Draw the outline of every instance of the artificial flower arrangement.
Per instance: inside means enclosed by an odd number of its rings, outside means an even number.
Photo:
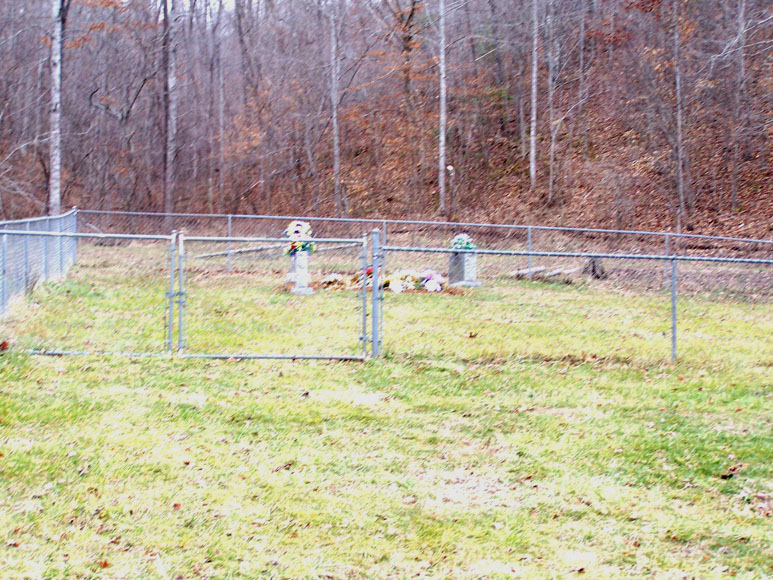
[[[424,290],[430,292],[438,292],[442,291],[445,280],[439,273],[433,270],[429,269],[419,272],[415,270],[405,269],[395,272],[387,277],[384,283],[384,287],[396,293],[400,293],[409,290]]]
[[[306,252],[313,253],[315,249],[315,245],[312,239],[313,232],[309,223],[297,220],[290,223],[285,231],[285,237],[289,238],[290,242],[285,250],[286,254],[292,256],[299,252]]]
[[[464,233],[460,233],[455,236],[451,242],[451,248],[455,250],[472,250],[476,249],[476,246],[472,239],[468,234]]]

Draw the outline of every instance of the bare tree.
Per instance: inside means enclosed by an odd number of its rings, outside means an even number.
[[[537,85],[538,77],[538,35],[539,31],[538,8],[538,0],[532,0],[532,47],[531,70],[531,121],[530,138],[529,171],[530,185],[533,190],[536,185],[537,174],[536,165],[537,143],[537,101],[538,89]]]
[[[445,0],[439,0],[439,30],[440,34],[439,51],[439,89],[440,97],[438,158],[439,156],[438,173],[439,195],[439,210],[442,214],[446,212],[446,184],[445,180],[446,172],[446,146],[447,124],[447,82],[446,59],[446,7]]]
[[[339,15],[341,3],[336,0],[332,0],[329,9],[330,31],[330,93],[333,141],[333,154],[334,194],[337,213],[340,217],[349,211],[347,197],[342,189],[341,176],[341,162],[339,116],[338,117],[340,96],[339,91],[340,67],[339,42],[339,27],[342,20]]]
[[[164,213],[171,214],[174,210],[174,194],[176,170],[177,140],[177,83],[176,68],[177,64],[175,30],[176,26],[175,15],[175,0],[163,0],[162,6],[163,14],[162,65],[164,80],[163,96],[164,124],[164,138],[165,144],[163,158],[163,187]],[[171,225],[171,219],[167,217],[167,225]]]
[[[680,232],[686,212],[685,189],[685,159],[683,135],[683,109],[682,92],[681,53],[679,27],[679,0],[672,0],[672,22],[675,96],[676,135],[675,158],[676,166],[678,206],[677,215],[677,232]]]
[[[53,29],[50,60],[51,76],[51,102],[49,118],[50,126],[49,146],[50,158],[48,205],[49,215],[57,215],[61,213],[61,161],[62,157],[61,142],[62,69],[63,49],[67,17],[70,5],[70,0],[52,0]]]

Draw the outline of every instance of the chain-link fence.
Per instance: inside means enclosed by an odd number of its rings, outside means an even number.
[[[572,360],[588,357],[658,361],[679,356],[703,363],[719,363],[731,353],[760,368],[773,364],[773,241],[666,234],[608,232],[463,224],[416,224],[400,233],[391,232],[382,250],[386,276],[383,315],[385,350],[393,352],[424,352],[430,355],[454,354],[462,358],[482,359],[502,355],[502,344],[511,342],[514,354]],[[407,287],[413,294],[432,294],[434,280],[440,280],[450,295],[437,313],[430,297],[400,297]],[[474,239],[475,249],[453,250],[447,242],[462,230]],[[470,341],[447,340],[451,336],[469,336]],[[403,310],[410,301],[410,313]]]
[[[125,354],[135,356],[153,356],[168,355],[172,349],[171,298],[175,256],[172,236],[133,236],[121,234],[102,235],[74,233],[51,234],[52,239],[77,246],[77,260],[64,276],[34,285],[27,290],[23,299],[11,304],[5,316],[0,322],[0,330],[5,338],[12,338],[21,349],[40,354]],[[24,234],[32,240],[41,234]]]
[[[62,234],[77,232],[77,210],[59,216],[0,222],[0,297],[0,315],[5,314],[11,301],[30,292],[39,283],[54,279],[62,278],[75,261],[77,245],[75,239]]]
[[[364,358],[369,348],[377,356],[383,338],[386,351],[483,357],[495,355],[509,336],[518,355],[573,357],[595,356],[660,360],[677,353],[700,361],[719,361],[731,349],[764,366],[773,359],[773,240],[669,233],[423,221],[273,216],[129,213],[80,210],[69,215],[72,222],[45,219],[0,225],[5,231],[4,297],[31,291],[37,281],[65,273],[74,258],[76,237],[82,239],[77,267],[63,284],[44,286],[32,302],[46,306],[60,299],[83,300],[57,316],[71,325],[63,334],[38,337],[37,350],[108,351],[156,354],[177,351],[188,357]],[[315,292],[303,297],[292,293],[284,229],[293,218],[311,222],[319,248],[308,263]],[[137,293],[148,291],[153,295],[93,303],[95,296],[117,292],[100,288],[101,281],[122,280]],[[368,313],[366,269],[381,277],[373,283],[381,292]],[[476,249],[454,252],[450,240],[459,233],[469,234]],[[442,299],[420,287],[426,273],[442,282]],[[125,332],[99,332],[100,320],[127,320]],[[400,277],[418,277],[417,289],[405,285],[408,292],[395,293]],[[175,230],[184,230],[187,247],[184,256],[175,243]],[[364,233],[378,240],[373,253],[365,251]],[[471,338],[460,343],[443,339],[455,332]],[[85,329],[80,340],[72,327]],[[49,231],[35,232],[47,222]]]
[[[51,232],[34,232],[36,225],[10,224],[19,228],[0,232],[12,265],[20,261],[20,248],[29,247],[29,281],[23,296],[0,320],[0,337],[11,338],[21,349],[38,354],[112,354],[134,356],[178,356],[202,358],[262,358],[364,360],[372,339],[369,334],[366,269],[368,237],[314,237],[314,252],[287,257],[288,239],[280,236],[289,221],[285,218],[259,224],[270,236],[188,236],[176,231],[168,235],[106,232],[87,223],[80,233],[74,227],[54,225]],[[16,268],[3,268],[2,287],[16,288]],[[71,257],[50,253],[57,248],[72,248]],[[78,262],[64,274],[74,260],[77,245]],[[56,224],[56,219],[43,218],[40,222]]]

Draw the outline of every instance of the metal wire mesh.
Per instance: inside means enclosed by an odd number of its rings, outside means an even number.
[[[77,240],[65,234],[77,232],[77,211],[72,211],[60,216],[13,221],[0,222],[0,267],[2,274],[0,281],[0,314],[5,314],[11,301],[30,292],[39,284],[47,281],[64,277],[76,259]]]
[[[178,302],[177,345],[184,354],[226,357],[234,354],[323,357],[331,354],[361,358],[367,347],[363,338],[377,336],[384,319],[373,317],[377,328],[370,330],[359,292],[350,290],[340,312],[353,312],[345,340],[325,333],[337,324],[337,316],[310,309],[303,316],[316,322],[310,325],[292,317],[275,326],[282,330],[272,338],[252,336],[249,327],[271,317],[259,314],[257,305],[273,316],[275,308],[302,311],[288,292],[280,293],[289,266],[281,238],[291,219],[310,221],[321,248],[311,261],[315,283],[340,275],[351,280],[364,268],[362,235],[377,230],[381,239],[382,281],[402,270],[433,271],[446,280],[454,269],[450,241],[458,233],[468,233],[475,241],[475,277],[480,289],[461,288],[446,294],[448,302],[441,308],[455,324],[467,327],[474,319],[497,327],[484,331],[492,336],[491,349],[502,332],[518,331],[522,354],[584,356],[636,357],[643,360],[667,358],[669,341],[675,353],[677,320],[680,353],[704,362],[719,363],[731,348],[740,351],[750,365],[770,365],[773,357],[773,240],[675,234],[512,225],[278,216],[171,214],[81,211],[66,216],[0,224],[3,243],[3,309],[11,298],[32,290],[38,282],[63,276],[75,259],[76,240],[58,232],[101,236],[101,241],[81,244],[87,250],[77,275],[98,277],[100,264],[117,274],[121,258],[100,256],[109,246],[120,253],[124,245],[154,261],[148,272],[159,279],[153,303],[153,338],[139,342],[128,339],[108,346],[152,353],[172,348],[170,313]],[[386,349],[452,354],[432,330],[435,321],[420,322],[423,315],[430,316],[437,303],[421,304],[427,296],[393,296],[386,287]],[[171,234],[173,230],[183,230],[189,241],[182,281],[174,281],[175,268],[164,245],[149,251],[147,240],[130,241],[119,236]],[[238,329],[231,344],[217,345],[207,342],[207,327],[214,323]],[[471,341],[458,356],[487,355],[486,341]],[[553,326],[561,329],[555,345],[545,345],[535,338]],[[223,290],[234,302],[225,305],[214,295]],[[178,285],[190,290],[190,311]],[[150,279],[127,279],[127,283],[149,286]],[[80,308],[110,315],[84,303]],[[419,309],[414,314],[401,311],[407,307]],[[734,333],[743,340],[727,340]]]
[[[443,225],[436,231],[422,223],[422,229],[392,234],[385,249],[388,276],[401,280],[407,272],[424,279],[438,274],[450,288],[450,297],[441,307],[448,330],[475,338],[488,335],[488,340],[469,341],[457,352],[436,331],[437,301],[421,305],[428,297],[410,297],[420,304],[415,313],[392,316],[407,299],[385,292],[385,346],[393,352],[426,352],[431,357],[452,354],[461,358],[494,356],[507,336],[519,344],[520,355],[579,358],[592,354],[594,358],[614,357],[650,361],[676,359],[677,352],[699,363],[719,364],[731,358],[764,368],[773,362],[773,263],[770,242],[720,238],[677,237],[681,250],[667,234],[660,249],[654,236],[646,236],[640,245],[599,236],[587,237],[588,232],[537,230],[548,242],[527,231],[526,242],[508,228],[464,227],[477,242],[477,249],[454,253],[447,243],[461,228]],[[454,258],[466,255],[477,259],[472,285],[466,276],[455,276],[460,288],[454,288]],[[541,336],[552,336],[552,345],[540,340]],[[394,245],[394,239],[417,245]],[[407,315],[411,323],[398,324]],[[469,286],[483,286],[473,292]]]
[[[229,215],[223,214],[166,214],[135,212],[114,212],[87,210],[79,210],[80,229],[84,232],[143,234],[170,234],[174,231],[181,231],[190,236],[253,237],[281,237],[290,220],[300,219],[310,223],[315,237],[328,238],[357,238],[377,227],[382,227],[383,220],[280,216]]]
[[[37,353],[54,354],[124,354],[138,356],[169,354],[170,350],[169,330],[170,310],[167,295],[170,285],[172,248],[169,240],[162,237],[133,238],[129,236],[91,238],[76,233],[71,242],[78,242],[77,264],[70,264],[66,276],[50,277],[48,282],[37,284],[26,292],[25,299],[13,304],[3,321],[4,330],[22,349]],[[56,235],[44,238],[64,245],[69,238]],[[65,256],[61,263],[69,263]]]

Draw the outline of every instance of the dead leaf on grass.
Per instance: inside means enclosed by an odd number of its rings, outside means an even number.
[[[728,468],[726,472],[720,475],[720,479],[726,480],[731,479],[736,474],[740,472],[743,468],[745,464],[738,463]]]

